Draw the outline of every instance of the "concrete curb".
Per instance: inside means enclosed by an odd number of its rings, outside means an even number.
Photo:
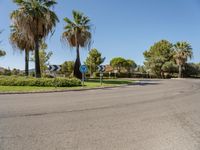
[[[71,92],[82,91],[96,90],[105,89],[109,89],[114,88],[123,87],[131,85],[134,85],[134,83],[130,84],[125,84],[113,86],[97,87],[91,88],[87,88],[73,89],[61,90],[45,91],[37,91],[33,92],[35,91],[29,92],[0,92],[0,95],[11,95],[26,94],[38,94],[42,93],[40,94],[57,93]]]
[[[170,78],[173,80],[184,80],[193,79],[195,78]]]

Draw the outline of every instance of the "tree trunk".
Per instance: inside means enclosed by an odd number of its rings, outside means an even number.
[[[178,78],[181,78],[182,76],[182,65],[179,65],[179,71]]]
[[[161,70],[161,78],[164,79],[164,72],[165,71]]]
[[[77,44],[77,48],[76,51],[77,55],[74,67],[74,76],[77,78],[82,79],[82,74],[79,69],[81,65],[80,58],[79,45],[80,44]]]
[[[93,74],[92,63],[90,59],[90,78],[94,77],[93,76]]]
[[[41,78],[40,62],[39,55],[39,41],[37,38],[35,41],[35,77],[37,78]]]
[[[29,51],[27,50],[25,50],[25,76],[29,76]]]

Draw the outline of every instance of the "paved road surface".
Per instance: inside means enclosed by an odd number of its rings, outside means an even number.
[[[11,95],[0,95],[0,150],[200,150],[200,80],[154,80],[152,81],[143,81],[139,84],[120,88],[74,92],[43,94]]]

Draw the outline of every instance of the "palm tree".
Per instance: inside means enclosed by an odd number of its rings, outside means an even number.
[[[185,64],[187,62],[188,58],[191,59],[193,55],[192,48],[190,44],[186,42],[177,42],[174,46],[175,52],[174,57],[178,66],[179,66],[179,73],[178,77],[181,78],[182,76],[182,68]]]
[[[63,34],[62,33],[62,38],[65,42],[69,44],[70,47],[76,47],[76,59],[74,67],[74,76],[80,79],[81,79],[81,73],[79,70],[80,64],[81,66],[80,57],[80,53],[79,48],[82,47],[86,47],[90,45],[91,39],[91,34],[90,29],[91,27],[89,23],[90,23],[90,19],[82,13],[77,11],[74,11],[72,12],[73,16],[73,20],[70,20],[68,17],[64,18],[64,20],[67,24],[64,28],[65,30]]]
[[[11,19],[13,20],[13,24],[20,28],[21,29],[19,30],[28,35],[29,39],[26,40],[31,40],[31,42],[34,42],[34,46],[35,50],[34,49],[35,59],[35,73],[37,78],[40,78],[41,76],[39,53],[39,43],[46,37],[47,37],[51,31],[52,35],[57,22],[59,22],[59,20],[55,13],[50,9],[50,8],[56,4],[57,4],[55,0],[13,0],[19,7],[20,8],[14,11],[13,11],[11,15]]]
[[[28,76],[29,74],[29,52],[34,50],[34,45],[33,41],[31,44],[31,39],[30,41],[28,35],[24,35],[26,34],[21,32],[20,31],[17,26],[11,26],[11,30],[10,41],[14,48],[16,48],[22,51],[25,51],[25,75]]]

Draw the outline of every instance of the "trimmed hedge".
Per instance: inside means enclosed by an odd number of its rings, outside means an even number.
[[[0,86],[30,86],[47,87],[72,87],[79,86],[81,85],[81,81],[75,78],[70,79],[68,78],[38,78],[40,79],[34,78],[17,77],[0,77]]]
[[[123,73],[125,72],[118,73],[116,74],[112,72],[110,75],[111,78],[116,78],[114,77],[121,78],[148,78],[148,74],[142,73],[135,73],[137,72],[129,73]],[[96,78],[100,77],[100,73],[96,72],[95,74],[94,72],[94,78]],[[107,73],[103,73],[104,78],[109,78],[109,73],[105,72]],[[90,74],[86,74],[86,77],[89,78],[90,76]]]

